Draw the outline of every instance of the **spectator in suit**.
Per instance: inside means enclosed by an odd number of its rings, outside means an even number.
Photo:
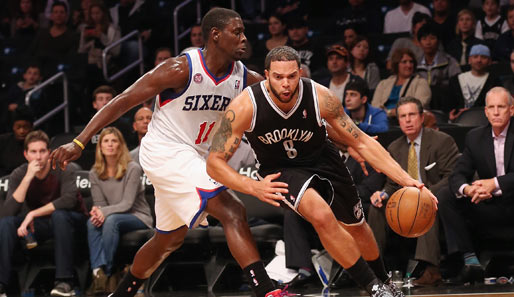
[[[514,51],[513,49],[510,55],[510,65],[512,72],[512,73],[504,78],[503,85],[510,93],[510,94],[514,96]]]
[[[327,53],[327,67],[331,76],[320,79],[319,83],[325,86],[335,93],[334,94],[338,96],[344,106],[344,101],[345,91],[347,84],[352,81],[359,80],[363,79],[355,75],[348,71],[349,55],[348,51],[343,45],[337,44],[333,44],[328,48]]]
[[[24,154],[24,142],[28,133],[32,131],[34,118],[31,111],[27,107],[21,106],[16,109],[14,113],[12,128],[13,132],[0,135],[0,143],[2,144],[0,147],[0,176],[4,176],[10,174],[13,170],[26,162]]]
[[[384,34],[407,32],[411,32],[412,16],[417,12],[421,12],[428,15],[431,15],[429,9],[424,6],[417,3],[411,0],[399,0],[399,6],[387,12],[384,19]]]
[[[90,212],[90,218],[87,223],[89,249],[93,280],[88,293],[95,294],[112,293],[116,288],[117,284],[113,278],[113,262],[120,236],[127,232],[149,228],[153,226],[153,220],[150,207],[144,195],[144,189],[140,180],[143,173],[141,167],[135,162],[131,160],[129,152],[121,132],[113,126],[103,129],[96,147],[96,154],[95,163],[89,173],[89,177],[91,184],[91,193],[93,200],[93,206]]]
[[[407,96],[411,96],[420,100],[424,108],[428,108],[431,100],[431,91],[427,81],[419,75],[414,73],[417,65],[416,57],[412,51],[406,48],[400,48],[393,53],[391,61],[392,75],[385,79],[380,81],[374,93],[371,105],[378,108],[384,109],[389,117],[396,117],[396,106],[399,99]]]
[[[439,33],[436,27],[431,23],[427,23],[420,28],[418,32],[418,38],[424,53],[420,60],[418,60],[418,65],[416,69],[417,73],[428,81],[432,92],[432,98],[430,108],[435,109],[442,109],[443,105],[442,101],[449,95],[449,84],[450,78],[460,73],[461,69],[456,60],[445,52],[439,49],[440,40],[438,35]]]
[[[9,188],[6,200],[0,213],[0,294],[4,293],[12,268],[12,261],[14,250],[19,239],[25,237],[29,232],[33,233],[38,244],[54,237],[55,243],[55,260],[56,268],[55,277],[56,283],[54,288],[51,292],[51,296],[73,296],[73,278],[74,274],[73,263],[74,246],[73,241],[75,234],[83,230],[87,219],[85,206],[75,184],[74,172],[72,167],[65,171],[58,169],[52,170],[49,161],[50,152],[48,136],[42,130],[30,132],[26,137],[24,147],[24,155],[28,162],[15,169],[9,177]]]
[[[450,90],[452,95],[444,101],[449,106],[444,110],[449,111],[449,119],[452,121],[456,120],[464,111],[472,107],[481,107],[485,105],[485,95],[491,88],[502,85],[497,75],[488,71],[488,68],[491,63],[491,57],[489,49],[485,45],[477,44],[472,47],[469,57],[469,63],[471,66],[471,70],[460,74],[450,79]]]
[[[474,36],[475,29],[476,25],[476,19],[474,13],[469,9],[465,8],[460,11],[457,15],[457,23],[455,31],[456,33],[456,38],[450,41],[446,49],[447,53],[449,54],[457,60],[461,66],[467,65],[468,61],[469,53],[472,47],[476,44],[482,43],[482,41]]]
[[[368,103],[369,91],[365,82],[361,80],[355,80],[348,83],[345,90],[345,111],[361,130],[366,133],[372,135],[388,131],[389,127],[387,116],[384,110],[372,106]]]
[[[486,95],[485,115],[490,123],[486,126],[482,126],[469,131],[466,136],[464,151],[449,179],[451,195],[440,196],[439,203],[439,214],[445,231],[448,254],[459,253],[463,257],[464,265],[460,273],[453,281],[460,283],[473,282],[483,282],[484,270],[477,258],[472,239],[487,234],[496,229],[511,230],[514,225],[513,219],[514,213],[514,127],[511,118],[514,113],[511,94],[505,89],[501,87],[494,87]]]
[[[443,188],[448,188],[448,178],[452,171],[459,155],[458,147],[452,137],[442,132],[423,127],[424,116],[421,102],[413,97],[404,97],[398,102],[397,111],[397,117],[402,131],[404,135],[391,143],[387,149],[395,160],[414,178],[421,182],[439,198]],[[436,222],[426,234],[417,239],[415,259],[423,262],[426,266],[424,271],[420,278],[414,281],[414,285],[425,286],[438,285],[442,280],[439,268],[440,256],[439,233],[439,226],[437,218]],[[370,198],[372,205],[369,211],[368,221],[383,255],[386,247],[389,229],[385,218],[385,202],[400,186],[388,178],[383,190],[375,192]]]
[[[493,50],[493,59],[497,61],[504,62],[509,61],[510,54],[514,48],[514,4],[507,7],[507,22],[509,30],[501,34],[496,41]]]
[[[138,145],[141,141],[141,140],[148,131],[148,126],[152,118],[152,114],[153,114],[152,110],[148,108],[143,106],[143,107],[139,108],[135,115],[134,114],[133,128],[137,135],[138,139]],[[133,160],[139,164],[139,144],[137,147],[130,151],[130,155]]]

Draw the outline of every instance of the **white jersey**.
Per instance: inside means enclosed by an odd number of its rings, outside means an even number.
[[[189,79],[185,88],[181,93],[176,93],[171,89],[166,89],[157,96],[154,113],[145,136],[145,143],[149,145],[154,141],[159,143],[168,142],[190,145],[201,155],[205,156],[209,147],[209,136],[216,122],[225,111],[231,100],[245,88],[247,83],[247,70],[241,61],[232,62],[225,75],[219,78],[214,76],[206,67],[204,58],[200,49],[194,49],[185,53],[188,61],[189,71]]]

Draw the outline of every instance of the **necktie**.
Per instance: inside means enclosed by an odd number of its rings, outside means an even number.
[[[418,166],[417,157],[415,149],[415,143],[413,140],[410,144],[410,146],[408,156],[408,174],[414,179],[419,180],[418,175]]]
[[[466,53],[467,48],[467,44],[462,40],[461,42],[462,48],[461,58],[460,61],[460,65],[465,65],[467,64]]]

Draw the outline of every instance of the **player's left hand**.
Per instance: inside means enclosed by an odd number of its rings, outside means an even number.
[[[276,182],[272,181],[279,177],[281,172],[273,174],[267,175],[263,180],[257,181],[252,181],[252,185],[250,187],[252,195],[256,197],[260,200],[274,206],[278,207],[281,205],[276,201],[280,201],[284,200],[283,194],[288,194],[288,184],[283,182]]]

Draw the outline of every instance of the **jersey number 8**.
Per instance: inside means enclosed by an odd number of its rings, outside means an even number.
[[[290,159],[294,159],[297,155],[298,154],[296,149],[294,148],[294,144],[292,140],[287,140],[283,142],[283,145],[287,154],[287,155]]]

